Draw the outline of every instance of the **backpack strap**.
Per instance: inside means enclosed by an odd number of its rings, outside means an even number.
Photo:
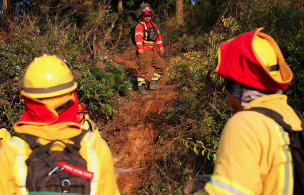
[[[92,126],[93,126],[90,120],[86,120],[88,123],[89,129],[88,129],[91,133],[93,130]]]
[[[76,163],[80,156],[79,151],[81,147],[80,143],[83,138],[88,131],[84,130],[83,129],[82,133],[70,139],[75,143],[73,145],[64,143],[63,141],[59,140],[54,140],[45,145],[40,145],[37,141],[38,137],[26,134],[22,134],[16,133],[19,135],[16,135],[22,139],[25,138],[28,140],[23,139],[31,146],[29,147],[33,150],[29,157],[25,162],[29,165],[32,159],[33,158],[37,156],[38,158],[42,159],[46,159],[46,161],[44,160],[51,168],[55,168],[56,166],[52,161],[48,161],[46,157],[48,156],[48,152],[51,146],[57,141],[58,141],[62,142],[71,153],[71,159],[69,163],[70,164],[74,165]],[[35,142],[38,146],[34,144],[31,145],[29,144],[34,142],[33,139],[36,139]],[[30,142],[27,141],[30,140]]]
[[[145,45],[144,40],[147,40],[148,39],[147,34],[148,28],[146,24],[142,21],[138,22],[141,24],[144,30],[144,33],[145,39],[142,40],[143,46],[144,48]]]
[[[276,121],[279,125],[283,127],[285,131],[289,133],[293,132],[293,131],[290,125],[285,123],[283,120],[283,117],[278,113],[270,109],[263,107],[252,107],[254,108],[246,109],[244,111],[248,110],[249,111],[255,111],[263,114]]]
[[[24,134],[16,132],[15,131],[14,136],[15,136],[20,138],[26,142],[28,143],[29,147],[33,150],[39,147],[41,145],[37,142],[38,138],[38,137],[28,134]]]
[[[74,142],[73,147],[77,150],[79,151],[81,147],[80,143],[85,135],[87,135],[85,134],[89,132],[87,130],[83,130],[81,131],[83,132],[75,137],[69,139],[72,140]]]
[[[138,22],[143,26],[144,31],[148,31],[148,28],[146,24],[142,21]]]
[[[255,108],[246,109],[242,111],[255,111],[263,114],[271,118],[284,128],[285,131],[288,132],[290,140],[290,146],[293,159],[294,169],[294,194],[298,195],[303,194],[304,188],[304,129],[304,119],[302,113],[296,110],[294,110],[300,119],[302,123],[302,130],[300,131],[293,131],[290,125],[285,123],[282,116],[278,113],[270,109],[262,107],[253,107]]]

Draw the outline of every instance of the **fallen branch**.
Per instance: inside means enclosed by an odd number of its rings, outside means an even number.
[[[156,166],[166,178],[170,181],[174,183],[179,183],[177,182],[172,180],[165,175],[165,174],[160,168],[157,164],[155,164]]]

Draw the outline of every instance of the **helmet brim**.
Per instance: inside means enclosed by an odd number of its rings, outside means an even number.
[[[46,98],[62,95],[66,93],[68,93],[75,90],[77,88],[77,84],[74,80],[74,85],[71,87],[61,90],[49,93],[29,93],[27,92],[28,95],[34,98]]]

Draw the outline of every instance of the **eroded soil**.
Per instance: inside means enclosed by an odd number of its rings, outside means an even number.
[[[129,97],[123,97],[118,106],[118,111],[114,116],[111,123],[107,124],[103,129],[103,134],[105,134],[110,144],[113,155],[115,166],[132,167],[146,167],[146,170],[130,173],[124,173],[116,174],[119,187],[121,194],[138,194],[144,183],[148,178],[152,169],[151,156],[156,148],[154,143],[157,139],[159,130],[155,129],[158,125],[154,123],[162,123],[159,119],[165,112],[169,106],[173,104],[179,92],[179,85],[172,85],[169,81],[168,77],[165,73],[159,82],[159,83],[163,85],[162,89],[150,91],[150,95],[142,96],[136,91],[131,90]],[[136,61],[135,48],[120,55],[115,54],[115,55],[108,54],[113,61],[120,63],[124,63],[125,68],[133,68],[137,69]],[[169,58],[164,58],[167,67],[169,64]],[[148,73],[153,74],[153,69]]]

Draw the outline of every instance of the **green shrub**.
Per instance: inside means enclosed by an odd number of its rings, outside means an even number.
[[[39,21],[28,22],[25,18],[21,26],[14,27],[19,31],[12,33],[11,37],[1,41],[0,62],[1,79],[0,88],[0,99],[6,100],[5,104],[0,105],[0,122],[1,126],[13,131],[13,124],[18,121],[25,105],[20,101],[20,92],[15,85],[23,76],[27,66],[37,57],[45,54],[52,54],[59,55],[65,58],[70,62],[74,69],[82,73],[83,77],[77,81],[79,85],[77,92],[81,101],[88,103],[94,114],[92,118],[97,120],[99,116],[103,115],[108,116],[112,114],[116,111],[114,106],[120,95],[128,94],[128,90],[131,86],[129,79],[126,75],[124,69],[119,65],[111,61],[105,62],[104,69],[93,66],[97,60],[92,60],[86,64],[81,61],[83,51],[82,47],[85,40],[84,36],[78,36],[78,31],[63,19],[49,20],[44,27],[47,33],[40,33],[35,26]],[[30,24],[34,24],[31,28]]]
[[[188,126],[184,126],[180,131],[178,138],[182,144],[189,148],[199,155],[208,153],[206,158],[215,157],[218,140],[225,123],[232,114],[232,112],[227,102],[222,79],[215,75],[211,75],[215,88],[212,94],[205,94],[205,81],[207,70],[217,67],[217,49],[221,43],[233,38],[242,33],[247,32],[259,27],[264,27],[266,33],[271,35],[278,43],[287,62],[295,74],[294,78],[289,87],[285,92],[288,96],[288,100],[291,105],[303,112],[304,108],[302,101],[304,84],[303,79],[304,72],[301,65],[304,61],[303,55],[304,50],[302,46],[304,42],[303,33],[303,25],[304,13],[302,9],[291,6],[292,1],[285,1],[281,0],[277,1],[269,0],[264,1],[248,1],[242,4],[247,4],[251,8],[250,13],[241,12],[239,19],[231,16],[221,19],[225,30],[217,33],[210,31],[210,46],[206,52],[190,52],[185,54],[184,58],[178,57],[171,59],[171,63],[167,70],[173,83],[183,83],[183,93],[177,100],[174,108],[187,119],[193,121]]]
[[[103,112],[108,115],[111,115],[117,111],[113,105],[113,104],[119,97],[119,95],[126,95],[131,87],[129,80],[124,70],[121,66],[118,67],[114,66],[109,60],[106,64],[104,69],[97,67],[92,67],[88,65],[76,63],[74,66],[77,71],[83,73],[82,78],[78,80],[79,85],[78,89],[80,101],[90,103],[94,110],[94,115],[100,115],[97,113]]]

